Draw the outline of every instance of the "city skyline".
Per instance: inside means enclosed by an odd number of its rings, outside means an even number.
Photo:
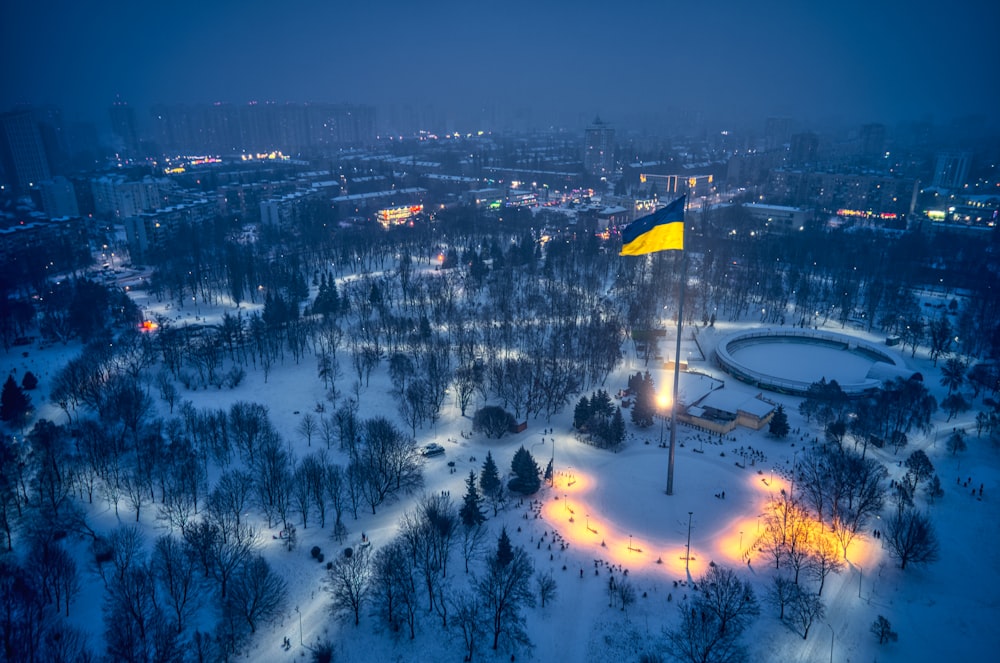
[[[868,6],[857,1],[818,6],[779,1],[747,6],[727,1],[710,7],[632,5],[613,9],[601,3],[550,3],[540,7],[522,1],[488,8],[444,1],[427,8],[391,1],[374,6],[346,6],[303,0],[280,10],[262,2],[197,4],[184,0],[159,7],[113,2],[90,6],[58,0],[44,3],[9,3],[2,9],[0,57],[9,64],[0,98],[3,111],[21,103],[60,106],[68,118],[108,123],[108,110],[117,97],[135,107],[141,124],[148,123],[149,108],[158,103],[341,102],[375,105],[385,122],[392,109],[409,109],[470,130],[475,122],[518,122],[519,126],[585,126],[597,115],[621,127],[693,118],[710,123],[757,127],[764,116],[792,116],[806,124],[926,121],[945,123],[972,114],[995,123],[1000,67],[990,51],[990,29],[1000,21],[1000,8],[968,0],[950,4],[944,14],[928,2]]]

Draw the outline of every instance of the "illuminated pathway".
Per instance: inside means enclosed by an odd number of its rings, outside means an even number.
[[[617,454],[601,451],[567,440],[558,447],[566,450],[573,464],[556,471],[554,486],[540,491],[542,528],[554,529],[569,546],[565,554],[580,561],[586,569],[596,560],[673,580],[684,580],[689,511],[691,515],[690,576],[695,579],[706,571],[710,561],[734,568],[746,567],[749,556],[753,572],[774,566],[773,557],[753,548],[765,533],[768,504],[783,490],[794,490],[787,479],[771,471],[771,465],[744,468],[736,466],[731,455],[719,457],[720,446],[712,446],[712,453],[694,453],[691,446],[679,448],[675,496],[664,495],[661,476],[666,465],[666,451],[652,446],[636,445]],[[877,554],[866,531],[848,547],[849,562],[866,566]],[[810,527],[824,527],[814,521]]]

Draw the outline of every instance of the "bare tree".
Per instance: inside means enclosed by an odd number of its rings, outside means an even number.
[[[929,563],[939,560],[939,543],[933,527],[928,516],[921,514],[913,508],[897,510],[888,520],[885,540],[891,555],[900,560],[901,569],[905,569],[908,563]]]
[[[557,584],[551,572],[551,571],[536,575],[536,588],[538,592],[541,607],[544,608],[547,602],[554,600],[557,595]]]
[[[225,604],[228,610],[233,611],[246,621],[251,633],[255,633],[258,624],[271,618],[281,610],[287,598],[287,583],[271,569],[269,564],[261,555],[257,554],[246,560],[233,577],[230,591]]]
[[[840,552],[837,548],[835,543],[825,531],[814,537],[806,567],[809,575],[820,583],[817,594],[821,596],[826,577],[831,573],[840,573],[844,567],[844,563],[841,559]]]
[[[332,609],[335,615],[347,612],[353,614],[355,627],[359,624],[361,607],[367,602],[371,588],[372,567],[368,547],[361,547],[339,557],[327,572],[327,588],[333,598]]]
[[[741,663],[747,660],[746,650],[738,643],[739,634],[736,629],[722,630],[718,616],[715,613],[702,607],[698,598],[691,601],[682,601],[677,603],[680,614],[680,622],[678,626],[666,632],[666,638],[669,651],[677,659],[686,663]]]
[[[301,482],[305,485],[310,504],[315,507],[319,520],[320,528],[326,528],[327,494],[326,475],[328,464],[323,450],[317,453],[311,454],[303,458],[296,469],[295,478],[296,483]]]
[[[698,582],[702,595],[700,600],[704,609],[718,616],[720,630],[725,631],[729,628],[741,632],[751,620],[759,614],[759,607],[751,585],[748,581],[740,580],[732,569],[716,565],[710,567]]]
[[[193,616],[199,607],[200,587],[195,576],[197,561],[194,555],[178,539],[168,534],[158,538],[154,547],[151,560],[151,566],[155,577],[163,591],[160,596],[172,612],[174,627],[178,633],[183,632],[189,618]]]
[[[807,639],[809,630],[814,621],[823,619],[825,615],[825,607],[820,597],[804,590],[796,585],[793,598],[789,606],[791,612],[790,619],[802,628],[803,639]]]
[[[453,616],[451,622],[451,626],[460,633],[466,653],[466,661],[472,661],[480,639],[486,636],[485,623],[485,609],[478,596],[470,592],[461,592],[452,596],[450,600]]]
[[[412,556],[408,552],[408,546],[400,539],[396,539],[378,550],[374,557],[372,579],[372,599],[375,605],[375,609],[393,632],[398,632],[403,622],[409,627],[410,639],[415,638],[415,619],[417,608],[417,594],[413,576],[414,572]]]
[[[779,608],[779,619],[784,619],[785,615],[785,609],[792,601],[797,594],[796,584],[790,579],[783,575],[775,575],[772,584],[768,589],[767,598],[768,602]]]
[[[530,558],[522,547],[512,547],[504,529],[498,541],[497,551],[487,562],[485,573],[476,583],[476,589],[488,620],[493,637],[493,650],[497,649],[502,638],[513,646],[527,644],[529,640],[524,628],[524,618],[521,612],[524,606],[534,606],[535,597],[530,588],[530,581],[534,571]]]
[[[896,641],[899,635],[891,629],[891,624],[887,618],[882,615],[878,615],[876,619],[871,625],[870,630],[878,639],[880,645],[891,641]]]
[[[620,606],[621,611],[625,612],[628,606],[634,603],[636,599],[636,592],[634,587],[631,582],[624,578],[616,584],[616,593]]]
[[[308,412],[303,415],[303,416],[296,428],[296,430],[301,437],[307,441],[307,446],[311,446],[311,440],[320,430],[320,425],[312,414]]]

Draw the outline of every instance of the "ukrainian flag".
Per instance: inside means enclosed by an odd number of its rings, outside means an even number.
[[[634,221],[622,230],[623,245],[619,255],[640,255],[667,250],[683,250],[684,226],[684,209],[687,195],[683,195],[662,209]]]

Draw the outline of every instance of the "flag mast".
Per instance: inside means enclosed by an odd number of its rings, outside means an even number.
[[[668,495],[673,495],[673,474],[675,455],[676,431],[676,417],[679,381],[679,364],[683,318],[683,306],[687,275],[687,259],[684,253],[684,218],[688,202],[686,193],[661,209],[634,221],[622,230],[622,247],[619,255],[630,255],[637,256],[667,250],[678,250],[682,251],[681,276],[677,322],[678,326],[677,333],[675,358],[668,473],[666,491]]]
[[[675,352],[672,396],[671,405],[671,423],[669,443],[666,495],[673,495],[673,484],[677,420],[677,411],[679,387],[679,371],[683,317],[683,308],[687,276],[687,260],[686,251],[681,249],[681,274],[679,288],[678,313]],[[685,209],[689,201],[685,199]]]

